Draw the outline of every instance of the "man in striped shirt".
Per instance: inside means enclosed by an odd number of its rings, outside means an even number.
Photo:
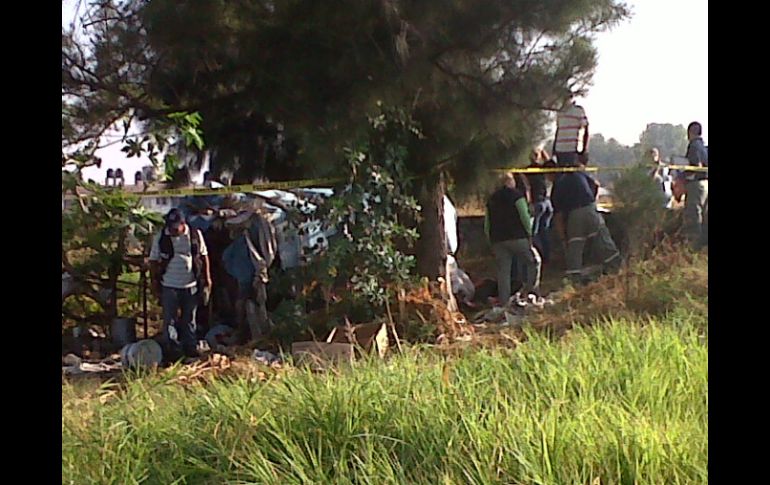
[[[578,162],[587,163],[589,138],[588,121],[584,108],[576,104],[573,93],[557,115],[557,127],[553,147],[553,152],[559,166],[575,166]]]

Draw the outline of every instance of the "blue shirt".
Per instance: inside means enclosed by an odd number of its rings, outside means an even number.
[[[687,148],[686,157],[688,160],[690,165],[708,167],[708,154],[701,137],[697,137],[690,141]],[[685,171],[685,178],[688,180],[704,180],[708,178],[707,172],[689,172]]]
[[[581,172],[571,172],[562,174],[554,182],[551,195],[551,199],[554,210],[554,213],[568,213],[573,210],[595,203],[598,186],[594,180],[585,173]]]

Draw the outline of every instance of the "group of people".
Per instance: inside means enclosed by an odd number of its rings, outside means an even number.
[[[504,305],[513,302],[521,305],[540,300],[540,279],[543,263],[549,263],[551,248],[549,233],[552,224],[566,246],[566,277],[574,283],[586,283],[589,279],[584,262],[584,254],[591,254],[600,264],[604,273],[616,270],[621,262],[620,254],[596,205],[599,184],[584,170],[556,170],[524,175],[508,172],[501,177],[500,186],[487,201],[485,230],[496,259],[499,302]],[[165,216],[165,226],[154,238],[149,256],[153,291],[163,304],[164,340],[177,342],[186,356],[197,355],[196,314],[199,305],[207,301],[212,289],[211,266],[207,245],[200,230],[190,226],[181,210],[173,209]],[[545,150],[538,148],[531,153],[529,168],[584,168],[588,161],[588,121],[583,108],[570,99],[558,116],[552,158]],[[685,192],[685,231],[696,249],[708,244],[708,175],[706,171],[685,171],[673,177],[673,193]],[[239,297],[244,297],[254,281],[266,283],[265,271],[272,260],[262,261],[261,253],[271,255],[274,250],[254,247],[251,237],[244,236],[244,243],[231,245],[222,260],[229,263],[227,255],[241,247],[259,270],[258,276],[252,268],[241,279],[239,271],[228,270],[239,282]],[[690,166],[708,167],[708,155],[701,136],[701,123],[693,122],[688,127],[688,146],[686,156]],[[651,155],[657,166],[650,174],[663,184],[666,176],[656,149]],[[522,289],[511,296],[512,272],[522,282]],[[261,289],[256,296],[261,308],[266,298],[263,285],[257,284]]]
[[[213,300],[221,316],[235,323],[234,335],[236,340],[245,341],[250,334],[252,340],[262,334],[270,323],[267,313],[267,271],[275,260],[276,250],[275,235],[267,220],[259,214],[246,212],[228,219],[230,227],[210,228],[205,235],[198,226],[196,215],[189,221],[181,209],[175,208],[166,213],[164,226],[153,239],[149,256],[152,291],[161,303],[163,314],[163,327],[160,339],[170,356],[181,353],[188,357],[198,356],[199,331],[204,331],[211,323],[205,314],[198,315],[201,308],[210,310]],[[213,277],[217,280],[217,292],[213,293]]]
[[[649,153],[652,166],[650,175],[661,187],[667,202],[674,200],[679,201],[684,197],[684,210],[685,234],[690,242],[693,249],[698,250],[708,245],[708,171],[700,171],[678,170],[673,173],[668,169],[661,159],[657,148],[652,148]],[[687,165],[702,168],[708,168],[708,151],[702,138],[702,125],[698,122],[691,122],[687,129],[688,144],[685,157]]]
[[[621,255],[596,205],[599,183],[582,169],[588,164],[588,120],[584,110],[571,96],[557,117],[557,128],[553,146],[553,157],[540,147],[532,151],[528,168],[567,169],[571,170],[521,174],[505,173],[501,178],[499,187],[488,200],[486,209],[485,230],[495,256],[497,270],[498,300],[503,305],[511,303],[522,305],[541,299],[539,286],[542,264],[550,260],[549,230],[552,224],[565,245],[566,264],[565,277],[573,283],[585,283],[590,280],[583,256],[587,253],[600,264],[603,274],[617,270],[621,262]],[[682,171],[673,178],[673,192],[685,192],[685,232],[696,250],[707,244],[708,196],[708,175],[706,171]],[[690,166],[708,167],[708,157],[701,135],[703,130],[699,122],[688,125],[688,145],[686,157]],[[650,175],[666,190],[665,179],[668,175],[656,149],[651,154],[657,165]],[[516,294],[511,295],[512,272],[523,285]],[[551,181],[550,195],[545,181]]]

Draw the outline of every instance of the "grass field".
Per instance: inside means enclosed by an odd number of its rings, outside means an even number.
[[[320,375],[294,370],[264,384],[242,377],[185,386],[167,383],[173,372],[135,377],[119,388],[63,384],[62,461],[63,483],[132,484],[136,483],[385,484],[642,484],[707,483],[708,427],[708,349],[706,316],[675,309],[662,318],[604,321],[588,330],[577,328],[557,343],[533,332],[516,351],[472,351],[449,360],[429,350],[413,348],[386,362],[362,362],[349,370]]]

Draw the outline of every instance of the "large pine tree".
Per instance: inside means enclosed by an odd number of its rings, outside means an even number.
[[[615,0],[284,0],[154,0],[150,2],[100,2],[99,12],[117,3],[115,19],[131,14],[130,21],[105,21],[103,29],[120,35],[103,34],[95,52],[110,60],[113,68],[127,62],[126,76],[134,78],[113,96],[135,108],[138,116],[151,120],[169,110],[200,111],[214,173],[233,168],[242,182],[264,174],[276,178],[338,174],[344,165],[338,149],[365,127],[364,118],[378,102],[411,110],[426,136],[410,148],[409,169],[418,179],[415,189],[423,210],[418,251],[419,272],[433,278],[444,273],[445,243],[441,202],[447,181],[468,185],[489,174],[488,168],[505,166],[540,136],[549,111],[559,106],[568,91],[585,91],[597,62],[592,36],[628,16],[627,8]],[[72,71],[63,58],[63,71]]]

